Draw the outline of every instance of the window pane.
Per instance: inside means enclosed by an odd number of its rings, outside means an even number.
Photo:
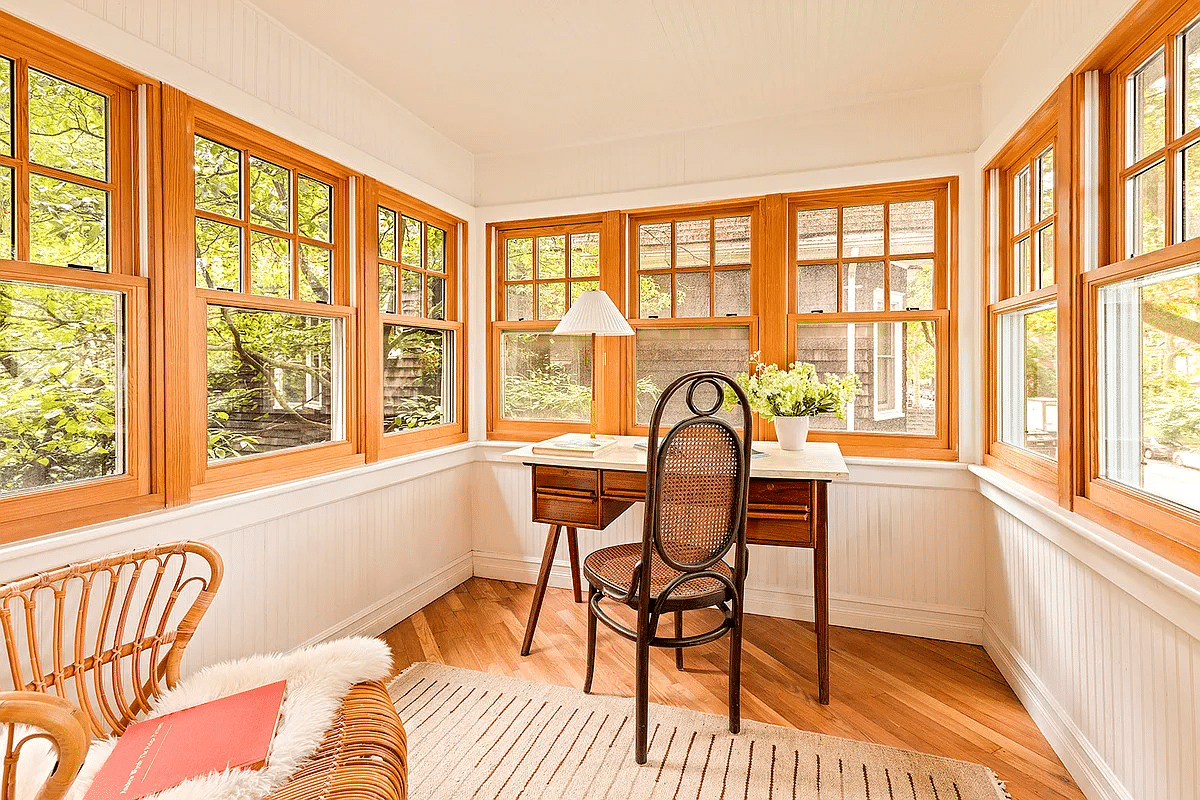
[[[99,180],[107,180],[107,97],[33,69],[29,69],[29,155],[32,162]]]
[[[277,236],[251,231],[250,238],[251,293],[259,295],[286,298],[291,297],[291,271],[292,264],[291,241]]]
[[[119,293],[0,281],[0,407],[0,496],[124,473],[124,301]]]
[[[669,318],[672,314],[672,301],[671,292],[672,280],[670,274],[644,274],[639,277],[639,317],[644,318]]]
[[[583,233],[581,234],[571,234],[570,271],[571,277],[594,277],[599,275],[599,233]]]
[[[384,313],[397,313],[396,267],[380,263],[378,267],[379,273],[379,298],[380,310]]]
[[[702,272],[685,272],[677,273],[675,277],[675,317],[708,317],[710,313],[710,271]]]
[[[379,244],[379,257],[390,260],[397,261],[396,215],[394,211],[379,206],[378,212]]]
[[[195,203],[197,209],[237,219],[241,219],[241,180],[240,165],[241,153],[237,150],[196,135],[194,145]]]
[[[680,221],[675,223],[675,268],[710,266],[710,219]]]
[[[1166,193],[1165,176],[1165,162],[1160,162],[1129,179],[1127,201],[1130,205],[1129,215],[1130,227],[1128,236],[1130,256],[1136,256],[1162,248],[1165,244]]]
[[[331,210],[332,206],[332,187],[324,183],[301,175],[298,180],[299,193],[298,204],[298,231],[301,236],[326,242],[331,242],[332,226]]]
[[[384,342],[383,379],[384,391],[383,412],[385,434],[440,425],[453,421],[453,365],[451,332],[400,326],[384,325]]]
[[[542,279],[559,279],[566,276],[566,240],[564,235],[556,236],[542,236],[537,239],[538,252],[537,267],[537,278]]]
[[[445,320],[445,292],[446,278],[434,275],[426,275],[427,311],[426,316],[431,319],[440,320]]]
[[[108,272],[108,194],[104,191],[36,174],[30,174],[30,218],[31,260],[38,263],[59,266],[81,266]]]
[[[639,226],[639,269],[645,270],[652,269],[669,269],[671,265],[671,223],[666,222]]]
[[[203,288],[220,289],[241,292],[241,231],[238,227],[197,217],[195,236],[197,286]]]
[[[511,284],[506,287],[506,298],[505,319],[512,321],[524,320],[533,318],[533,305],[532,284],[528,283]]]
[[[833,313],[837,311],[838,275],[837,264],[819,264],[797,266],[797,313],[809,313],[817,311],[824,313]]]
[[[423,274],[414,270],[402,269],[401,274],[401,305],[400,314],[408,316],[422,316],[422,282]]]
[[[1197,379],[1200,351],[1200,267],[1192,265],[1102,287],[1098,298],[1099,342],[1100,465],[1102,477],[1195,510],[1200,510],[1200,392]]]
[[[806,210],[797,212],[797,260],[837,259],[838,255],[838,208]]]
[[[506,419],[519,420],[570,421],[585,422],[589,420],[591,395],[591,340],[585,336],[557,336],[547,333],[504,332],[501,336],[501,416]]]
[[[933,308],[933,295],[934,263],[932,259],[916,259],[892,262],[890,278],[891,300],[891,311],[901,311],[913,309],[928,310]]]
[[[1182,98],[1184,106],[1183,115],[1185,133],[1194,129],[1200,122],[1200,25],[1194,24],[1182,35],[1182,63],[1183,85]]]
[[[1129,145],[1128,164],[1133,164],[1165,146],[1165,99],[1166,91],[1165,56],[1161,51],[1130,77],[1128,82],[1129,102]]]
[[[330,302],[332,251],[326,248],[300,242],[300,274],[299,279],[300,299],[305,301],[326,303]]]
[[[566,311],[566,284],[562,282],[538,284],[538,298],[537,319],[548,320],[560,319]]]
[[[1037,218],[1040,222],[1055,213],[1054,185],[1054,153],[1053,148],[1049,148],[1036,161],[1038,177],[1037,181],[1038,191]]]
[[[637,405],[636,421],[640,426],[649,424],[656,402],[663,391],[675,378],[701,367],[733,375],[746,370],[750,352],[749,328],[744,326],[694,328],[647,328],[637,330],[635,340],[636,398]],[[683,395],[676,395],[663,418],[665,424],[672,424],[690,415]],[[709,397],[697,395],[696,404],[706,406],[712,402]]]
[[[715,221],[716,239],[715,243],[716,255],[716,265],[734,265],[751,264],[751,216],[738,216],[740,217],[718,218]]]
[[[813,363],[819,374],[855,372],[863,385],[863,393],[848,406],[844,422],[832,414],[816,416],[812,422],[812,429],[927,435],[936,434],[936,322],[930,320],[907,322],[817,324],[800,324],[797,329],[796,361]]]
[[[10,60],[0,57],[0,154],[12,156],[12,103],[13,65]]]
[[[250,218],[253,223],[285,231],[291,231],[291,170],[254,156],[248,158],[249,170]]]
[[[718,317],[742,315],[749,315],[751,311],[750,300],[750,269],[742,270],[724,270],[716,271],[714,276],[715,284],[715,304],[714,315]]]
[[[1183,240],[1191,240],[1200,234],[1200,145],[1192,145],[1183,151],[1183,209]]]
[[[10,260],[15,258],[14,217],[13,172],[11,168],[0,166],[0,260]]]
[[[570,298],[572,303],[583,293],[587,291],[594,291],[599,289],[599,284],[597,280],[587,280],[585,281],[572,281],[570,285]]]
[[[423,266],[421,244],[422,224],[419,220],[402,215],[402,238],[400,259],[403,264],[419,268]]]
[[[506,280],[530,280],[533,276],[533,238],[520,238],[506,240],[506,263],[505,272]]]
[[[843,210],[842,258],[853,258],[883,254],[884,220],[884,205],[875,205],[848,207]]]
[[[445,245],[446,231],[429,224],[426,228],[427,242],[427,268],[433,271],[445,273],[446,269]]]
[[[1014,245],[1013,263],[1014,279],[1016,283],[1015,291],[1018,295],[1023,294],[1031,290],[1031,267],[1032,261],[1031,244],[1028,236],[1017,241]]]
[[[1031,180],[1029,168],[1027,167],[1019,172],[1014,179],[1013,194],[1013,233],[1018,234],[1030,228]]]
[[[844,281],[843,311],[860,311],[885,310],[884,295],[884,262],[852,262],[844,265]]]
[[[1001,314],[998,320],[998,431],[1000,441],[1029,451],[1052,460],[1057,458],[1058,439],[1057,434],[1057,311],[1052,305]]]
[[[889,250],[892,255],[923,253],[931,253],[935,251],[934,234],[934,202],[930,200],[889,204]]]
[[[1055,284],[1055,261],[1054,224],[1052,223],[1039,230],[1037,239],[1039,286],[1043,288]]]
[[[341,385],[343,378],[341,320],[268,311],[254,311],[214,305],[208,307],[207,360],[208,407],[208,458],[214,461],[345,439]]]

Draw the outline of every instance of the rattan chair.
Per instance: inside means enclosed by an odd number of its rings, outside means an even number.
[[[674,381],[659,398],[651,418],[647,455],[646,500],[642,542],[618,545],[594,551],[585,559],[584,572],[590,585],[586,679],[583,691],[590,692],[594,673],[597,624],[600,620],[617,633],[636,642],[636,763],[645,764],[647,755],[649,647],[675,648],[677,668],[683,669],[683,648],[710,643],[729,633],[729,731],[740,731],[740,669],[743,608],[742,602],[747,563],[746,529],[751,449],[751,413],[742,388],[721,372],[690,373]],[[724,616],[718,626],[699,634],[683,636],[683,612],[710,607],[720,609]],[[691,415],[674,425],[660,443],[658,431],[672,397],[686,389],[684,397]],[[637,628],[632,630],[608,614],[603,605],[607,599],[637,609]],[[742,436],[731,423],[717,416],[728,387],[738,399]],[[674,636],[659,635],[658,626],[666,614],[674,615]],[[698,407],[697,393],[706,387],[717,395],[710,406]],[[724,559],[732,551],[732,568]]]
[[[0,724],[7,732],[0,800],[12,800],[15,790],[15,767],[21,747],[36,737],[50,740],[58,753],[58,765],[39,793],[38,800],[56,800],[66,794],[93,738],[119,734],[149,710],[152,700],[179,683],[181,657],[221,583],[223,567],[217,551],[199,542],[181,542],[77,563],[0,585],[0,627],[13,691],[0,692]],[[271,796],[273,800],[402,800],[407,797],[406,741],[403,726],[382,682],[368,682],[353,686],[315,754],[301,765],[288,784]],[[13,735],[16,723],[39,731],[19,739]]]

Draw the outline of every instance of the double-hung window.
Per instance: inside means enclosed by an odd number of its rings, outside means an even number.
[[[955,391],[950,379],[954,351],[951,297],[953,293],[952,208],[956,200],[956,183],[950,179],[798,194],[788,198],[788,328],[790,361],[812,362],[820,373],[855,373],[864,390],[847,408],[845,421],[831,414],[813,418],[812,439],[838,441],[847,454],[956,458],[953,418]]]
[[[0,39],[0,542],[160,506],[162,497],[152,498],[149,419],[149,266],[140,251],[136,211],[139,180],[134,144],[140,77],[49,36],[26,37],[24,25],[8,18]],[[147,85],[143,97],[156,96],[157,87]]]

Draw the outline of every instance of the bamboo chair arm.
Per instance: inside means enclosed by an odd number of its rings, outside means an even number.
[[[52,741],[57,753],[57,765],[36,796],[36,800],[58,800],[65,796],[83,764],[91,742],[90,726],[87,716],[68,700],[55,696],[34,692],[0,692],[0,726],[24,725],[38,730],[32,736],[42,736]],[[10,753],[6,742],[4,758],[4,780],[0,787],[0,800],[11,800],[15,787],[15,769],[20,747],[22,741],[15,741]]]

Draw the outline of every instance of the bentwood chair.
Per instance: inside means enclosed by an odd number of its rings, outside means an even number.
[[[649,647],[676,649],[676,668],[683,669],[683,648],[710,643],[729,633],[729,731],[740,731],[740,671],[744,587],[748,554],[746,534],[751,444],[751,414],[745,394],[733,380],[719,372],[700,371],[685,375],[671,383],[659,398],[651,418],[647,454],[647,489],[642,541],[599,549],[586,558],[583,569],[590,587],[586,678],[584,692],[592,691],[598,620],[620,635],[636,642],[636,720],[635,761],[644,765],[647,755]],[[722,612],[722,620],[709,631],[683,636],[683,612],[714,607]],[[690,416],[675,424],[660,442],[658,432],[671,399],[682,391]],[[610,615],[604,606],[606,600],[636,608],[636,629],[630,629]],[[718,416],[727,388],[737,397],[742,434],[731,423]],[[674,636],[660,635],[658,628],[665,615],[674,615]],[[702,394],[711,391],[716,395],[711,405],[700,405]],[[725,560],[732,551],[732,568]]]
[[[68,793],[93,738],[118,735],[150,709],[155,698],[179,683],[181,658],[222,581],[223,563],[215,550],[201,542],[182,542],[105,556],[0,584],[0,638],[8,664],[7,680],[0,669],[0,693],[0,735],[6,734],[0,800],[13,799],[20,748],[36,738],[50,739],[59,763],[41,788],[36,800],[57,800]],[[352,687],[317,750],[269,800],[401,800],[407,797],[406,741],[403,726],[383,684],[375,680]]]

